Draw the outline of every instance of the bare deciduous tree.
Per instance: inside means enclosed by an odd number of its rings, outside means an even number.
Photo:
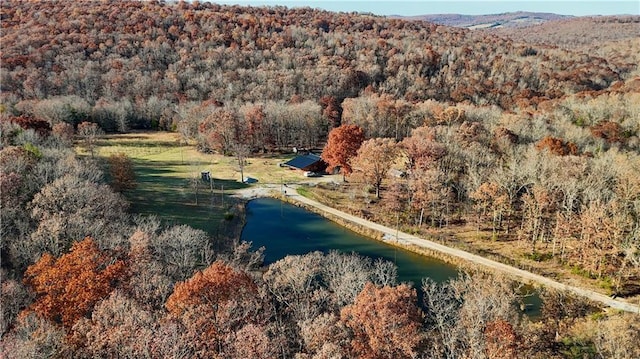
[[[184,280],[192,275],[195,271],[206,267],[213,262],[215,254],[212,249],[211,240],[205,232],[185,225],[177,225],[167,229],[157,236],[151,236],[150,245],[156,258],[161,262],[166,275],[175,280]]]
[[[92,122],[84,121],[78,125],[77,132],[79,136],[83,139],[85,146],[90,152],[92,157],[94,157],[94,152],[96,144],[97,139],[102,133],[102,131],[97,124]]]
[[[115,247],[121,239],[123,228],[127,217],[126,212],[127,204],[121,196],[112,192],[108,186],[101,185],[78,178],[72,175],[67,175],[57,179],[37,193],[30,205],[31,209],[31,218],[37,221],[38,225],[29,242],[25,244],[25,248],[30,252],[34,259],[44,252],[48,252],[58,256],[68,249],[72,243],[90,235],[94,237],[107,247]]]

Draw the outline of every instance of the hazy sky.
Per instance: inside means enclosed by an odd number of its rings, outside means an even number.
[[[299,0],[289,1],[267,0],[208,0],[214,3],[258,6],[267,5],[280,5],[290,7],[303,7],[320,8],[332,11],[355,12],[368,12],[380,15],[414,15],[452,13],[473,15],[484,14],[493,14],[506,12],[521,11],[547,12],[559,14],[580,16],[591,15],[604,15],[625,14],[640,15],[640,0],[607,1],[603,0],[592,1],[570,0],[559,1],[549,0],[526,1],[520,0],[468,0],[464,1],[422,0],[379,1],[373,0]]]

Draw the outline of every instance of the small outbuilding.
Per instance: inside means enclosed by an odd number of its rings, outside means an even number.
[[[390,176],[398,178],[405,178],[407,175],[408,174],[404,171],[396,169],[390,169],[388,173],[389,173]]]
[[[312,172],[321,173],[325,171],[328,165],[322,160],[320,156],[312,153],[305,154],[299,155],[292,159],[282,165],[290,168],[307,172]]]

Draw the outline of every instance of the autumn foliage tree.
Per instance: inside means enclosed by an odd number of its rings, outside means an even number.
[[[38,135],[45,137],[50,135],[52,130],[51,125],[45,120],[26,115],[19,116],[10,118],[9,117],[9,121],[18,125],[25,130],[30,129],[34,130]]]
[[[405,284],[394,287],[387,286],[379,288],[369,282],[356,298],[354,303],[343,308],[341,312],[341,321],[352,331],[353,336],[349,346],[351,355],[360,358],[412,358],[417,355],[423,338],[420,332],[422,315],[416,304],[416,290]]]
[[[247,108],[244,113],[244,117],[246,122],[247,132],[247,142],[253,151],[265,150],[268,140],[265,131],[264,126],[266,114],[262,105],[254,105]]]
[[[256,291],[256,287],[249,275],[243,272],[237,271],[231,267],[220,261],[216,261],[210,266],[202,271],[195,272],[194,276],[176,285],[174,291],[168,299],[166,306],[170,313],[178,316],[184,313],[188,308],[204,305],[211,306],[215,309],[219,305],[233,299],[238,299],[248,294]]]
[[[422,126],[413,130],[411,135],[402,141],[402,145],[408,158],[409,164],[409,168],[413,169],[418,168],[428,168],[432,167],[447,154],[447,150],[445,146],[436,140],[436,133],[433,128],[426,126]]]
[[[328,124],[331,129],[338,127],[341,123],[342,113],[343,110],[339,101],[339,100],[332,96],[324,96],[320,99],[320,103],[322,108],[322,113],[323,117],[327,120]]]
[[[222,352],[231,345],[228,341],[238,331],[248,324],[257,322],[259,306],[255,300],[257,291],[257,287],[250,276],[244,272],[236,270],[221,261],[216,261],[209,267],[183,282],[176,284],[173,292],[167,300],[166,307],[171,315],[180,320],[185,329],[183,337],[193,348],[193,357],[210,357]]]
[[[199,124],[198,130],[201,140],[200,146],[207,151],[213,151],[225,154],[230,154],[233,149],[233,144],[236,143],[240,135],[240,120],[234,112],[227,110],[214,110],[206,119]]]
[[[589,129],[594,137],[602,139],[609,143],[620,143],[624,142],[624,140],[622,128],[619,123],[610,121],[601,121]]]
[[[68,123],[64,122],[60,122],[53,126],[52,131],[53,136],[63,143],[69,145],[73,142],[74,129],[72,125]]]
[[[127,266],[123,260],[115,260],[107,253],[100,250],[92,238],[88,237],[81,241],[75,243],[69,252],[56,259],[48,253],[43,255],[35,264],[29,267],[25,273],[24,283],[35,292],[36,298],[34,302],[27,310],[32,311],[69,329],[80,318],[86,316],[97,302],[109,295],[116,285],[124,276]]]
[[[380,191],[382,183],[396,158],[398,154],[398,147],[393,139],[385,138],[375,138],[363,142],[357,152],[357,156],[352,161],[352,165],[356,171],[360,172],[364,178],[366,182],[374,187],[376,191],[376,198],[380,199]]]
[[[125,153],[117,153],[111,155],[108,160],[109,162],[109,168],[113,187],[117,192],[121,192],[125,190],[132,189],[136,187],[135,173],[133,169],[133,164],[130,158]]]
[[[549,136],[547,136],[542,139],[536,144],[536,148],[540,151],[547,150],[551,153],[555,155],[563,156],[570,155],[578,155],[578,149],[576,145],[572,142],[564,141],[561,139]]]
[[[497,319],[497,320],[487,323],[484,334],[487,342],[486,346],[487,356],[490,359],[507,359],[516,358],[518,341],[517,335],[511,323],[501,319]]]
[[[350,174],[353,170],[350,162],[352,158],[356,156],[359,148],[364,140],[364,134],[363,129],[355,125],[342,125],[330,131],[327,143],[322,153],[322,159],[329,165],[327,170],[330,171],[339,166],[343,176]]]

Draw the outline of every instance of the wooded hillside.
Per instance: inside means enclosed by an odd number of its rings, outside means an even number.
[[[632,40],[637,43],[640,32],[640,16],[625,15],[621,16],[603,16],[581,17],[566,19],[557,19],[528,29],[520,28],[504,29],[498,28],[487,30],[487,32],[510,38],[518,42],[543,45],[556,46],[570,50],[582,49],[586,45],[601,46],[613,41]],[[635,49],[625,49],[621,47],[619,51],[631,53]]]
[[[541,41],[514,33],[512,40],[495,34],[374,16],[278,7],[253,8],[194,2],[167,3],[154,1],[46,2],[8,0],[0,3],[1,36],[0,73],[0,223],[1,285],[0,356],[10,358],[40,357],[219,358],[563,358],[638,357],[638,314],[606,314],[580,299],[544,290],[541,316],[535,320],[520,315],[518,283],[478,273],[439,284],[424,280],[420,301],[415,287],[397,283],[394,264],[351,255],[310,253],[263,265],[261,252],[240,241],[230,225],[211,233],[152,217],[133,216],[124,193],[136,185],[131,159],[120,153],[101,164],[94,148],[103,132],[154,129],[177,131],[182,145],[233,156],[241,172],[248,156],[299,148],[327,147],[323,157],[349,175],[349,183],[317,186],[328,202],[343,194],[348,211],[421,234],[474,233],[484,255],[504,244],[504,261],[539,263],[580,276],[606,293],[637,301],[640,284],[640,81],[637,37],[605,34],[574,49],[567,38],[551,36]],[[194,188],[196,208],[200,171],[196,176],[170,182],[167,190]],[[226,202],[222,188],[219,220],[229,222],[242,212]],[[627,23],[611,20],[598,29],[627,29]],[[85,149],[83,157],[74,152],[73,143]],[[159,188],[146,195],[166,196]]]
[[[182,107],[193,101],[250,102],[287,101],[294,97],[317,102],[325,95],[341,99],[359,96],[364,90],[413,102],[427,99],[497,105],[505,109],[515,109],[521,99],[536,102],[581,91],[607,89],[613,82],[625,79],[638,65],[620,58],[595,57],[589,54],[576,55],[569,51],[532,48],[488,34],[415,21],[305,9],[233,7],[198,2],[173,4],[158,2],[92,2],[91,6],[69,1],[32,2],[22,1],[4,1],[1,6],[2,30],[2,104],[9,112],[26,112],[47,100],[52,112],[47,116],[75,121],[87,116],[107,129],[117,129],[118,120],[138,129],[156,126],[159,117],[171,122]]]

